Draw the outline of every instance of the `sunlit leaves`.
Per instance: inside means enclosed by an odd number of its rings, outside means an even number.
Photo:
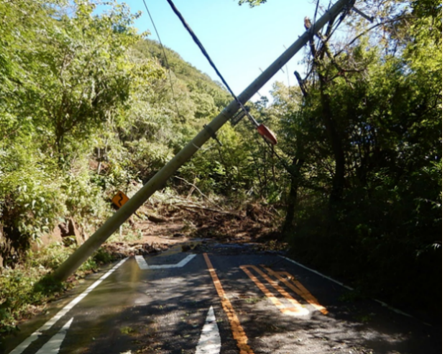
[[[134,17],[126,6],[111,2],[100,16],[94,15],[95,3],[88,1],[65,2],[61,1],[18,1],[0,2],[0,102],[0,132],[2,137],[0,145],[0,209],[4,229],[11,240],[27,239],[49,231],[58,217],[73,215],[80,219],[88,214],[97,215],[106,212],[103,196],[98,193],[100,189],[90,183],[87,156],[92,152],[91,141],[108,127],[113,117],[120,117],[137,81],[133,80],[134,74],[149,82],[150,76],[158,76],[157,70],[148,61],[140,64],[129,60],[128,50],[139,38],[131,24]],[[25,242],[16,244],[16,251],[25,246]]]
[[[250,7],[254,7],[259,5],[262,4],[266,3],[266,0],[239,0],[238,3],[240,5],[247,3],[248,3]]]

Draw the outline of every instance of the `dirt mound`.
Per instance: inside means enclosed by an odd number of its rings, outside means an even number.
[[[151,224],[149,228],[150,234],[156,233],[157,235],[189,238],[213,238],[219,241],[228,242],[232,241],[237,243],[254,242],[268,234],[276,234],[279,218],[278,214],[269,207],[258,204],[249,204],[241,209],[217,208],[208,203],[187,202],[186,200],[181,200],[173,204],[155,206],[155,212],[161,215],[162,222],[154,222],[155,226]],[[149,215],[153,211],[148,211],[144,213]]]
[[[151,254],[161,252],[176,244],[189,242],[196,239],[209,239],[219,243],[233,243],[238,244],[253,243],[265,240],[278,239],[279,234],[276,226],[280,220],[276,211],[259,203],[251,204],[236,208],[221,208],[214,203],[183,199],[178,197],[166,202],[152,203],[143,207],[137,212],[137,216],[133,216],[130,221],[133,230],[141,234],[140,239],[127,242],[115,242],[106,244],[105,250],[119,258],[126,256]]]

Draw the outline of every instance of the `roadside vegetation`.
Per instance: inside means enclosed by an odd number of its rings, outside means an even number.
[[[441,100],[442,90],[441,4],[437,1],[372,1],[357,4],[364,10],[378,15],[376,25],[367,23],[353,13],[342,24],[346,34],[334,41],[335,22],[307,46],[305,58],[308,76],[295,88],[276,83],[271,104],[266,98],[249,105],[255,118],[277,132],[279,143],[272,152],[246,120],[234,128],[227,124],[217,135],[223,146],[212,140],[164,186],[163,191],[188,201],[193,198],[208,208],[226,209],[252,221],[248,230],[262,223],[266,230],[262,236],[273,249],[280,243],[288,243],[290,255],[306,264],[352,283],[364,296],[376,296],[395,304],[441,316]],[[98,1],[38,0],[0,1],[0,161],[0,334],[14,330],[18,319],[28,316],[31,311],[64,290],[50,286],[35,288],[36,282],[59,265],[78,244],[65,241],[42,247],[43,238],[70,221],[84,240],[112,213],[111,198],[119,189],[130,195],[141,184],[147,181],[232,99],[222,87],[184,61],[175,53],[167,48],[168,64],[158,43],[131,27],[136,15],[128,7],[114,2],[100,5]],[[81,268],[83,275],[115,257],[105,247]],[[214,236],[216,220],[201,232]],[[127,225],[123,235],[137,238],[137,232]],[[239,218],[232,217],[232,225],[241,228]],[[95,16],[97,5],[106,9]],[[225,233],[229,233],[229,224],[223,223]],[[248,1],[254,6],[261,1]]]

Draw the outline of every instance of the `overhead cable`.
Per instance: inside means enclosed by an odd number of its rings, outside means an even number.
[[[149,10],[145,0],[143,0],[143,2],[154,29],[156,33],[158,39],[164,56],[166,66],[168,70],[169,79],[171,88],[172,96],[173,100],[175,104],[176,112],[179,118],[181,117],[178,106],[172,81],[171,69],[167,58],[166,52],[162,43],[159,33],[157,29],[154,21]]]
[[[167,0],[173,11],[181,21],[183,25],[208,61],[211,66],[215,71],[218,76],[234,99],[239,105],[240,107],[246,114],[253,124],[257,127],[260,125],[258,123],[246,109],[241,101],[237,97],[232,90],[214,63],[205,49],[203,45],[188,24],[182,15],[176,7],[172,0]]]
[[[187,23],[182,15],[176,7],[172,0],[167,0],[173,11],[177,16],[179,18],[183,25],[191,36],[194,41],[200,49],[208,61],[211,66],[215,71],[233,97],[237,99],[235,94],[233,92],[228,84],[222,75],[219,71],[214,63],[205,49],[203,45],[193,31]]]

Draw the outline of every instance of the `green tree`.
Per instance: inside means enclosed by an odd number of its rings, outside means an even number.
[[[0,251],[5,254],[12,250],[19,251],[28,246],[30,240],[38,238],[40,233],[49,231],[59,216],[86,215],[93,209],[104,211],[102,202],[94,203],[92,208],[84,208],[85,201],[76,197],[87,194],[93,200],[100,191],[88,183],[89,173],[87,156],[92,153],[91,142],[112,123],[125,118],[124,113],[134,82],[133,77],[147,78],[155,74],[150,63],[139,64],[129,61],[127,50],[140,38],[130,26],[135,16],[130,14],[127,7],[113,3],[109,11],[99,16],[92,16],[95,4],[91,2],[35,1],[30,6],[28,1],[0,2],[0,9],[8,18],[2,17],[0,29],[2,45],[0,51],[1,64],[0,73],[0,131],[2,135],[0,150],[0,209],[2,217]]]
[[[240,5],[247,3],[248,3],[250,7],[254,7],[259,5],[262,4],[266,3],[266,0],[239,0],[238,3]]]
[[[419,279],[422,286],[436,295],[429,307],[438,308],[439,291],[433,287],[432,279],[438,275],[441,261],[440,247],[441,197],[441,140],[441,36],[435,35],[440,30],[433,27],[440,23],[439,16],[426,16],[416,8],[399,6],[381,10],[391,14],[383,31],[376,31],[381,25],[373,28],[374,34],[356,20],[349,29],[354,36],[347,45],[337,43],[332,46],[323,38],[329,38],[328,25],[321,38],[310,42],[312,74],[305,83],[308,94],[300,106],[287,104],[294,98],[283,99],[285,105],[277,101],[278,108],[284,108],[278,114],[284,120],[283,133],[293,138],[284,149],[290,161],[301,161],[297,152],[303,151],[303,164],[298,173],[303,202],[297,205],[292,241],[298,256],[306,261],[361,282],[361,288],[371,291],[365,284],[376,284],[386,298],[395,297],[394,301],[403,302],[423,301],[419,292],[408,286],[406,275],[427,273],[429,277]],[[373,41],[379,38],[384,47],[372,47]],[[294,205],[289,202],[287,212],[292,214]],[[292,190],[292,199],[297,196]]]

